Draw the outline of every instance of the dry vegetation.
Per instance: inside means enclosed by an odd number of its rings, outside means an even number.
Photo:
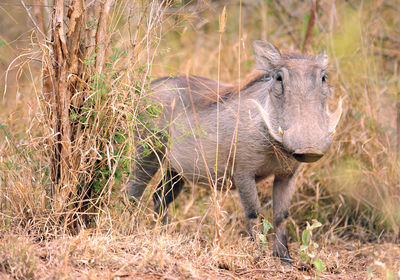
[[[38,27],[52,39],[53,0],[19,1],[0,2],[0,72],[1,76],[0,131],[0,279],[161,279],[313,279],[400,279],[400,189],[399,162],[396,156],[396,139],[400,134],[400,120],[396,122],[396,103],[400,104],[399,60],[399,1],[319,1],[316,7],[310,8],[311,1],[143,1],[97,1],[111,4],[107,23],[102,22],[100,5],[92,6],[83,22],[81,40],[76,40],[71,25],[74,13],[67,16],[70,6],[60,16],[64,25],[68,50],[77,49],[75,64],[67,62],[62,69],[62,57],[55,55],[58,46],[45,41]],[[345,110],[331,150],[323,159],[304,168],[298,181],[298,191],[291,206],[290,231],[290,247],[296,264],[292,267],[283,266],[271,256],[271,232],[261,244],[268,249],[264,252],[247,237],[239,201],[235,190],[217,193],[218,208],[207,188],[189,186],[169,210],[172,222],[163,227],[152,215],[151,194],[155,189],[149,187],[140,205],[133,203],[125,193],[135,147],[144,143],[150,147],[157,144],[155,139],[139,139],[136,134],[146,128],[143,118],[157,114],[157,104],[140,104],[150,80],[161,76],[192,73],[236,84],[255,66],[250,42],[256,39],[267,39],[285,50],[307,49],[314,54],[326,48],[331,62],[329,80],[334,92],[332,107],[341,96],[345,101]],[[302,234],[315,219],[323,225],[314,230],[307,249],[316,256],[301,258]],[[258,186],[267,219],[271,222],[271,179]],[[215,215],[223,232],[220,241],[215,243]],[[219,18],[226,5],[226,24],[223,30],[219,28]],[[62,70],[69,78],[61,93],[59,85]],[[326,268],[320,273],[312,262],[319,259]],[[95,44],[106,44],[107,48],[96,48]],[[315,24],[310,32],[309,18]]]

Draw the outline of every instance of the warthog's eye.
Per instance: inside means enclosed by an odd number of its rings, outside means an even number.
[[[276,81],[282,82],[282,73],[281,72],[277,72],[275,77]]]
[[[322,81],[323,83],[327,82],[328,78],[327,74],[324,73],[322,76]]]

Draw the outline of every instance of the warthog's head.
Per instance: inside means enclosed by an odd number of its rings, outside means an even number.
[[[331,145],[333,136],[341,115],[341,100],[335,113],[331,113],[328,108],[328,99],[330,95],[330,91],[327,81],[327,75],[326,70],[328,62],[326,55],[322,54],[316,56],[289,54],[282,54],[270,43],[263,41],[254,41],[254,46],[256,58],[256,68],[267,72],[267,96],[264,104],[255,102],[265,122],[271,136],[278,142],[300,162],[313,162],[321,158]]]

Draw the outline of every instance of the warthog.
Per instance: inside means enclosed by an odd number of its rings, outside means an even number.
[[[216,184],[229,176],[233,185],[237,188],[244,211],[249,234],[254,237],[260,210],[260,204],[256,187],[256,183],[271,175],[275,175],[273,185],[273,222],[275,233],[273,248],[274,256],[280,257],[282,261],[291,262],[286,237],[286,227],[289,205],[295,189],[295,177],[301,163],[317,161],[326,153],[331,144],[335,130],[341,115],[341,101],[335,113],[330,113],[328,107],[328,99],[330,95],[326,71],[328,61],[325,55],[314,56],[302,54],[282,53],[270,43],[256,40],[253,44],[255,52],[256,69],[239,88],[205,78],[191,75],[174,78],[162,78],[153,82],[151,86],[150,101],[162,103],[162,113],[156,122],[152,121],[153,127],[164,128],[168,133],[162,148],[154,148],[143,153],[143,148],[138,148],[137,161],[130,187],[130,194],[136,198],[140,198],[147,184],[164,161],[168,167],[153,197],[155,212],[164,215],[169,203],[176,199],[186,180],[198,184]]]

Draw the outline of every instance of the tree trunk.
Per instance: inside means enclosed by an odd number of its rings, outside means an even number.
[[[76,230],[85,225],[85,219],[81,219],[82,211],[87,205],[89,191],[83,183],[88,180],[81,180],[78,170],[81,162],[82,147],[76,144],[76,134],[80,129],[80,124],[71,119],[72,110],[79,111],[87,94],[89,75],[85,73],[92,70],[84,63],[93,32],[87,26],[88,13],[89,9],[85,8],[85,0],[72,0],[70,5],[66,6],[63,0],[56,0],[52,17],[52,27],[51,31],[52,43],[47,46],[52,50],[52,63],[43,63],[43,91],[51,91],[48,99],[51,109],[50,118],[53,124],[54,140],[51,158],[51,178],[52,182],[51,195],[54,205],[54,210],[59,213],[63,213],[60,218],[68,227],[72,226]],[[109,15],[113,0],[95,2],[92,7],[100,7],[101,14],[91,26],[97,26],[95,37],[95,44],[93,50],[98,51],[95,68],[97,76],[101,74],[105,59],[106,48],[110,37],[107,31]],[[53,85],[50,90],[49,79]]]

